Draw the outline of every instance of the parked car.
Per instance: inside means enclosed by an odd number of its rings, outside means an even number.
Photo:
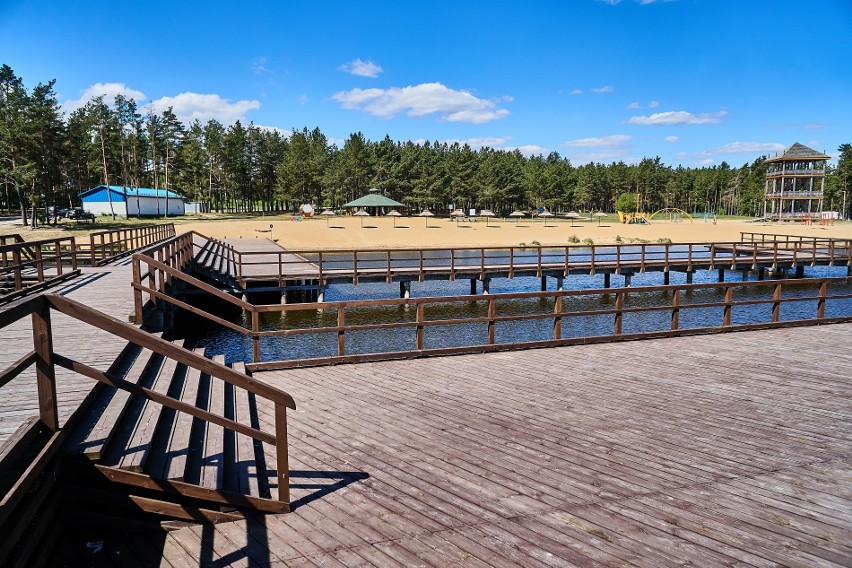
[[[92,212],[81,209],[72,209],[68,214],[67,218],[70,219],[80,221],[90,221],[94,224],[96,217]]]
[[[67,217],[67,214],[72,210],[65,208],[61,208],[54,206],[49,206],[47,209],[47,215],[52,218],[55,217],[63,218]]]

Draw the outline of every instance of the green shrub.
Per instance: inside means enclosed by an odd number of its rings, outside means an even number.
[[[655,242],[662,244],[672,244],[672,239],[663,237],[656,240],[658,241]]]
[[[580,240],[576,235],[572,235],[568,238],[568,242],[571,243],[579,243],[580,241]]]
[[[623,240],[621,236],[620,235],[616,235],[615,239],[615,243],[618,244],[624,243],[623,242]]]
[[[531,246],[541,246],[541,243],[539,241],[535,240],[534,240],[530,242]]]
[[[593,239],[589,238],[583,239],[583,243],[590,246],[594,245],[594,243]]]

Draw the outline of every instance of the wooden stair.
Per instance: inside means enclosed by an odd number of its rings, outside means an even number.
[[[228,255],[228,250],[223,243],[213,240],[206,240],[194,258],[194,272],[202,275],[228,286],[232,286],[236,285],[236,281],[235,268]]]
[[[87,408],[64,444],[64,466],[73,488],[69,495],[79,496],[73,508],[90,515],[103,510],[102,504],[114,503],[122,509],[122,519],[131,511],[138,512],[140,519],[160,518],[188,521],[216,522],[241,518],[245,511],[287,512],[288,504],[277,501],[277,488],[264,477],[268,474],[275,478],[275,470],[268,471],[264,445],[247,436],[157,403],[147,398],[99,383],[91,397]],[[257,401],[266,401],[230,384],[130,344],[113,368],[117,377],[248,426],[258,425]],[[238,364],[231,367],[245,374],[245,366]],[[224,364],[224,356],[217,356],[213,360]]]

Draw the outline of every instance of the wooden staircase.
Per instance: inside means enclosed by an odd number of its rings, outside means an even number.
[[[236,262],[233,257],[233,250],[223,242],[213,239],[206,239],[194,258],[194,272],[216,281],[227,286],[237,286]]]
[[[78,497],[72,506],[86,516],[102,516],[103,504],[122,504],[122,520],[134,513],[141,520],[156,518],[188,521],[217,522],[242,518],[244,511],[286,512],[290,506],[278,499],[275,451],[266,452],[263,442],[216,424],[162,405],[147,397],[99,384],[90,397],[80,419],[64,445],[64,466],[67,478],[73,487],[69,495]],[[129,343],[113,366],[115,376],[156,393],[250,427],[259,428],[259,417],[274,412],[271,402],[248,391],[135,345]],[[230,367],[245,375],[245,367],[240,363]],[[211,358],[216,363],[225,363],[222,355]]]

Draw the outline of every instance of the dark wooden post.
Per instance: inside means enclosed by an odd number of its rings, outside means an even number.
[[[779,282],[775,287],[773,295],[772,314],[772,322],[774,323],[779,322],[780,318],[780,302],[782,295],[782,286]]]
[[[563,297],[561,294],[556,296],[555,301],[554,312],[553,339],[557,340],[561,339],[562,319],[561,315],[563,302]]]
[[[494,319],[496,315],[496,301],[493,299],[489,299],[488,304],[487,311],[488,325],[487,330],[488,344],[492,346],[495,342],[495,323]]]
[[[42,248],[40,244],[35,246],[34,255],[35,256],[36,268],[38,282],[44,282],[44,266],[42,254]]]
[[[341,356],[345,355],[345,333],[344,329],[345,323],[345,314],[344,307],[340,306],[337,310],[338,310],[337,324],[338,328],[338,355]]]
[[[424,265],[423,249],[419,249],[419,282],[425,282]]]
[[[646,250],[646,246],[645,244],[641,244],[641,248],[640,269],[640,273],[644,273],[645,272]]]
[[[616,336],[622,335],[623,310],[624,292],[618,292],[616,296],[615,309],[616,311],[614,319],[614,330],[613,334]]]
[[[252,327],[252,331],[253,359],[255,363],[260,361],[260,348],[258,332],[259,332],[259,313],[252,305],[251,313]]]
[[[76,238],[72,236],[71,241],[71,262],[72,270],[77,270],[77,255]]]
[[[35,304],[36,308],[32,313],[33,340],[36,357],[36,373],[40,419],[50,430],[55,432],[59,430],[56,390],[55,370],[52,358],[53,351],[49,304],[41,297]]]
[[[416,323],[418,324],[416,327],[416,349],[420,350],[424,349],[425,343],[425,332],[423,324],[425,320],[424,313],[424,304],[419,302],[416,306]]]
[[[23,288],[20,249],[16,247],[12,251],[12,258],[14,274],[15,286],[15,290],[18,291]]]
[[[823,280],[820,284],[818,298],[817,319],[823,319],[825,316],[825,307],[827,291],[827,282]]]
[[[358,285],[358,255],[357,251],[353,251],[353,285]]]
[[[672,303],[671,326],[671,330],[675,331],[679,329],[679,322],[680,300],[680,288],[676,288],[672,290]]]
[[[386,281],[388,284],[392,283],[392,267],[391,252],[389,249],[386,253]]]
[[[276,401],[275,408],[276,452],[278,491],[279,501],[290,503],[289,476],[289,458],[288,454],[286,406]]]
[[[132,259],[132,276],[135,312],[135,319],[134,323],[141,326],[143,322],[143,303],[142,290],[136,286],[141,286],[141,265],[139,257],[134,256]]]
[[[723,314],[723,326],[728,328],[731,324],[732,300],[733,286],[728,286],[726,289],[724,302],[725,302]]]
[[[537,248],[537,270],[536,274],[540,277],[542,274],[542,247],[539,245]]]

